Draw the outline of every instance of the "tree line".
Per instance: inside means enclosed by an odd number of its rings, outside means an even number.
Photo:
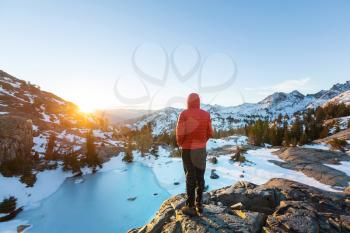
[[[330,127],[324,125],[325,120],[342,117],[350,115],[350,107],[342,103],[338,104],[332,103],[323,107],[319,107],[315,109],[311,108],[302,113],[296,113],[291,117],[285,115],[279,114],[277,118],[272,121],[259,119],[252,123],[245,126],[245,133],[248,137],[250,142],[254,145],[260,146],[264,143],[270,144],[274,146],[290,146],[303,145],[317,139],[327,137],[329,134]],[[336,127],[335,133],[340,130],[339,126]]]

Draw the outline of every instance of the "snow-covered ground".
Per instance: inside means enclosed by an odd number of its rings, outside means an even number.
[[[324,164],[326,165],[333,168],[337,170],[343,171],[345,173],[349,176],[350,176],[350,162],[348,161],[341,161],[339,165],[329,164]]]
[[[231,136],[226,138],[220,139],[210,139],[207,143],[207,149],[208,151],[219,148],[224,146],[228,146],[241,145],[247,144],[247,137],[243,136]]]
[[[330,150],[330,146],[328,144],[322,143],[320,144],[306,144],[300,147],[305,148],[317,149],[326,150]]]
[[[286,169],[278,166],[270,162],[270,160],[282,161],[277,156],[272,153],[275,149],[264,148],[256,150],[250,150],[246,152],[245,156],[248,162],[241,164],[230,160],[231,154],[217,156],[218,161],[216,165],[207,161],[207,170],[205,175],[206,185],[209,185],[210,190],[219,188],[233,184],[238,181],[243,180],[259,184],[266,183],[269,179],[278,177],[293,180],[325,190],[336,191],[329,186],[321,183],[312,178],[308,177],[301,172]],[[23,206],[26,210],[37,207],[42,200],[53,194],[57,190],[67,177],[72,177],[71,172],[64,172],[61,167],[54,170],[45,171],[37,173],[37,181],[34,187],[28,188],[20,182],[18,177],[7,178],[0,175],[0,187],[7,187],[0,189],[0,200],[13,195],[17,197],[18,201],[18,206]],[[141,163],[152,170],[160,186],[165,189],[172,195],[178,194],[185,191],[185,179],[182,162],[181,158],[172,158],[170,148],[160,146],[158,150],[158,159],[153,155],[147,155],[142,157],[138,151],[133,151],[134,161]],[[211,139],[208,143],[208,152],[223,146],[232,146],[241,145],[246,143],[246,137],[240,137],[237,136],[224,139]],[[127,168],[127,164],[122,161],[123,153],[107,162],[99,172],[105,172],[115,170],[122,170]],[[26,222],[19,222],[16,219],[7,223],[0,223],[0,232],[11,229],[15,231],[15,227]],[[350,162],[342,162],[342,165],[327,165],[345,172],[350,176]],[[215,169],[220,178],[218,179],[210,179],[211,169]],[[325,145],[308,145],[304,147],[312,148],[327,149]],[[81,169],[85,175],[91,173],[91,169],[87,168]],[[85,180],[84,176],[76,180],[77,185]]]
[[[244,155],[249,162],[242,164],[236,162],[232,162],[230,154],[217,157],[219,163],[213,164],[207,161],[207,168],[205,176],[206,182],[210,190],[233,184],[241,180],[249,181],[258,184],[266,183],[270,178],[284,178],[296,181],[325,190],[332,191],[336,191],[328,185],[323,184],[312,178],[305,175],[301,172],[283,168],[270,162],[270,160],[283,161],[276,155],[272,154],[274,149],[263,148],[256,150],[250,150]],[[170,157],[170,151],[160,146],[159,151],[159,158],[155,159],[152,155],[141,157],[139,153],[134,153],[134,159],[150,167],[153,171],[158,180],[160,185],[173,195],[184,192],[185,179],[182,162],[181,158],[174,158]],[[246,137],[231,137],[224,139],[211,139],[208,143],[208,151],[224,146],[234,146],[246,143]],[[218,179],[210,179],[211,169],[215,169],[220,178]],[[306,147],[327,149],[324,145],[310,145]],[[174,182],[179,182],[181,185],[174,185]]]
[[[232,184],[240,180],[248,181],[257,184],[262,184],[266,182],[272,178],[283,178],[292,180],[312,186],[325,190],[331,191],[335,191],[328,185],[323,184],[319,182],[312,178],[305,175],[301,172],[287,169],[281,167],[270,162],[270,160],[283,161],[278,156],[271,153],[277,149],[272,149],[262,148],[262,149],[246,151],[248,152],[244,155],[249,162],[246,164],[239,164],[238,162],[232,163],[230,160],[230,155],[227,155],[218,157],[218,163],[214,165],[213,164],[209,164],[208,168],[215,168],[218,175],[226,180],[228,185]],[[241,174],[244,177],[240,177]]]
[[[55,170],[49,170],[37,173],[37,180],[34,187],[26,187],[26,185],[20,182],[18,177],[4,177],[0,174],[0,187],[2,187],[0,190],[0,201],[11,196],[15,196],[17,199],[17,207],[24,206],[24,210],[25,209],[35,208],[40,202],[40,201],[49,196],[53,193],[59,188],[66,178],[73,174],[67,172],[63,172],[62,169],[57,169]],[[0,232],[2,232],[1,229],[0,227]]]

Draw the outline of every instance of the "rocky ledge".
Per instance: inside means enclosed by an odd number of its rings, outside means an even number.
[[[350,195],[347,191],[336,193],[323,191],[316,188],[285,179],[273,179],[262,185],[257,185],[246,182],[239,182],[231,186],[205,193],[204,204],[204,212],[202,216],[190,217],[183,215],[180,209],[185,204],[184,194],[177,195],[167,200],[161,205],[160,209],[154,218],[150,223],[140,228],[130,230],[129,233],[191,233],[218,232],[222,233],[227,232],[303,232],[307,233],[320,232],[330,233],[335,232],[350,232]]]
[[[270,161],[278,165],[285,168],[303,172],[305,175],[313,178],[324,184],[330,185],[338,189],[345,189],[348,185],[350,181],[350,178],[345,172],[337,170],[327,165],[327,164],[334,165],[339,165],[343,161],[349,161],[350,157],[348,154],[341,152],[307,148],[291,147],[287,148],[282,148],[274,153],[285,162],[277,161]]]

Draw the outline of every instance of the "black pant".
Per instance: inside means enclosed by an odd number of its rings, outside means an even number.
[[[183,163],[186,179],[187,205],[193,207],[195,203],[201,205],[202,201],[203,192],[205,183],[204,176],[206,164],[206,148],[200,149],[182,149],[182,157]]]

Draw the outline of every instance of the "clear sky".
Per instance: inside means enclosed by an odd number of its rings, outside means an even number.
[[[275,91],[290,91],[297,89],[304,93],[311,93],[328,88],[335,83],[350,80],[350,1],[344,0],[307,0],[284,1],[276,0],[208,1],[192,0],[170,1],[165,0],[133,1],[62,0],[58,1],[0,0],[0,69],[20,78],[39,85],[44,89],[76,103],[84,109],[100,108],[122,106],[157,109],[166,105],[181,105],[184,96],[193,91],[199,91],[204,101],[211,104],[236,105],[245,102],[256,102]],[[225,83],[228,79],[234,81],[210,90],[198,86],[210,87]],[[190,72],[185,82],[177,73],[184,74]]]

